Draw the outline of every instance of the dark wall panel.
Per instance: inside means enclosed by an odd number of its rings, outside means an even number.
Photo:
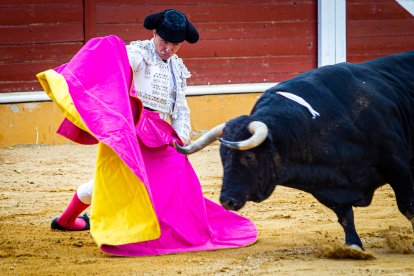
[[[172,1],[166,1],[154,3],[149,1],[142,3],[128,1],[98,0],[96,6],[97,37],[114,33],[121,37],[128,43],[133,40],[148,39],[152,37],[151,31],[145,30],[142,26],[145,16],[150,13],[169,8],[175,8],[183,11],[196,26],[200,33],[200,40],[196,45],[184,44],[178,53],[184,60],[187,66],[193,75],[188,84],[211,84],[234,83],[263,82],[277,82],[293,76],[299,73],[316,67],[317,23],[316,1],[225,1],[221,3],[214,1],[192,2],[176,4]],[[293,63],[290,59],[297,60],[302,61]]]
[[[38,91],[42,89],[35,76],[37,73],[57,66],[68,61],[82,46],[84,42],[84,8],[83,0],[74,0],[68,1],[64,0],[38,0],[34,1],[22,0],[0,1],[0,43],[0,92]]]
[[[414,17],[394,0],[347,0],[347,60],[351,62],[360,62],[372,59],[377,57],[406,51],[410,50],[414,50]]]
[[[184,44],[179,53],[192,73],[189,84],[208,84],[262,82],[274,82],[284,80],[302,72],[316,67],[317,54],[317,0],[290,1],[286,0],[269,0],[186,1],[166,0],[162,1],[116,0],[39,0],[35,1],[21,0],[2,0],[0,6],[0,92],[29,91],[42,90],[34,74],[66,63],[82,46],[89,38],[113,34],[118,35],[127,43],[133,40],[150,38],[153,34],[142,27],[142,22],[147,14],[170,8],[176,8],[185,12],[198,28],[201,36],[200,42],[195,45]],[[414,49],[414,17],[394,0],[347,0],[347,61],[358,62],[381,56]]]
[[[0,19],[0,92],[29,91],[42,90],[34,75],[38,72],[52,68],[68,61],[82,46],[87,40],[93,37],[114,34],[122,38],[127,44],[134,40],[152,38],[152,32],[144,29],[142,25],[146,15],[169,8],[181,9],[197,27],[201,36],[200,42],[194,45],[184,43],[178,54],[183,58],[193,77],[189,80],[189,84],[217,84],[228,83],[273,82],[284,80],[299,73],[316,67],[317,23],[316,0],[291,1],[283,0],[266,1],[262,0],[194,1],[175,1],[171,0],[159,1],[115,0],[40,0],[36,1],[20,0],[11,0],[0,2],[0,12],[4,15]]]

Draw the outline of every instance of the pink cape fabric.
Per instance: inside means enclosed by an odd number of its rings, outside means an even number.
[[[255,242],[257,237],[257,229],[250,220],[227,210],[203,196],[200,183],[187,157],[178,153],[172,145],[174,140],[181,142],[173,128],[159,117],[158,113],[143,109],[139,100],[135,98],[135,91],[132,85],[132,73],[123,41],[114,35],[91,39],[74,57],[70,62],[55,69],[59,73],[65,77],[73,102],[80,116],[93,135],[79,129],[66,118],[57,132],[73,141],[84,144],[93,144],[99,141],[109,145],[141,181],[145,184],[157,216],[161,231],[159,239],[115,246],[108,244],[101,245],[101,249],[106,253],[123,256],[153,255],[246,246]]]

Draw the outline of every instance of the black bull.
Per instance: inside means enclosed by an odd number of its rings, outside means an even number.
[[[371,203],[375,190],[382,185],[389,183],[395,193],[399,211],[414,225],[414,51],[380,58],[359,64],[343,63],[327,66],[312,70],[280,83],[264,92],[255,105],[250,115],[236,118],[211,130],[192,144],[183,148],[177,146],[177,150],[185,154],[194,153],[219,137],[221,142],[220,151],[224,172],[220,202],[226,209],[237,210],[243,207],[247,200],[260,202],[269,197],[277,184],[302,190],[310,193],[321,203],[334,211],[345,232],[345,241],[347,245],[364,248],[354,226],[353,206],[367,206]],[[301,97],[305,102],[299,103],[276,92],[287,92]],[[316,110],[321,116],[310,113]]]

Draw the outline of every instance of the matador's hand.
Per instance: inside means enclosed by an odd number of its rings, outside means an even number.
[[[190,144],[191,142],[191,140],[189,139],[187,140],[183,140],[184,146],[186,146]]]

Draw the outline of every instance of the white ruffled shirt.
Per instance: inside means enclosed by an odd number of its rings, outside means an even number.
[[[160,58],[156,51],[153,39],[142,41],[134,41],[126,46],[129,59],[133,72],[134,85],[137,93],[137,97],[141,100],[144,106],[160,112],[161,118],[166,121],[171,117],[171,124],[181,138],[185,141],[189,140],[191,128],[190,121],[190,111],[185,96],[187,86],[186,81],[191,75],[180,58],[175,54],[165,62]]]

